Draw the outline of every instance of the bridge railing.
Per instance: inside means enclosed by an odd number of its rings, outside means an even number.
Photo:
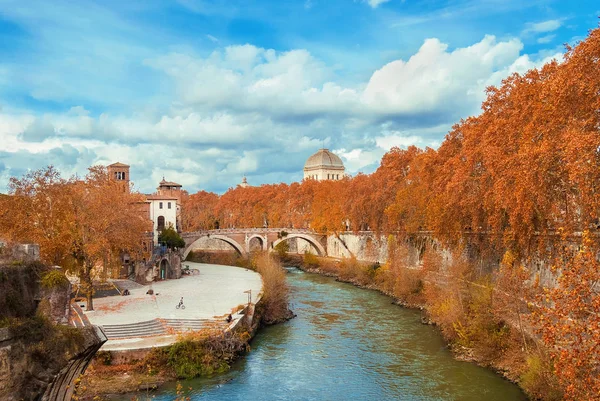
[[[183,236],[193,236],[211,234],[217,234],[215,235],[224,234],[254,233],[262,234],[271,233],[278,233],[285,232],[289,234],[316,234],[314,230],[308,229],[277,228],[228,228],[226,229],[202,230],[201,231],[187,232],[182,233]]]

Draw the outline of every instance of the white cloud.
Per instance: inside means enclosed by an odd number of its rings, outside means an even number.
[[[525,28],[524,33],[543,33],[552,32],[560,28],[563,23],[561,19],[552,19],[554,20],[549,20],[541,22],[528,24],[526,30]]]
[[[450,112],[454,110],[462,114],[472,112],[475,106],[481,102],[488,78],[500,69],[504,68],[517,60],[523,45],[517,38],[502,42],[497,42],[495,36],[485,36],[481,42],[465,48],[459,48],[449,52],[447,45],[434,38],[426,40],[417,53],[407,61],[399,60],[387,64],[373,74],[362,96],[362,102],[375,110],[385,113],[407,113]]]
[[[556,36],[555,34],[551,34],[549,35],[543,36],[537,39],[537,43],[542,44],[546,44],[552,42]]]
[[[336,75],[336,71],[304,49],[280,52],[247,44],[222,48],[202,58],[183,50],[144,61],[164,80],[160,84],[169,95],[170,107],[165,110],[143,109],[131,114],[108,112],[96,115],[77,103],[66,112],[38,114],[26,111],[11,110],[0,113],[3,149],[0,153],[0,185],[6,184],[7,170],[16,175],[28,167],[39,168],[59,157],[65,172],[85,173],[85,167],[95,163],[126,162],[132,166],[132,178],[143,191],[152,191],[163,174],[170,180],[181,182],[189,190],[205,189],[221,191],[238,183],[244,173],[256,185],[275,179],[290,181],[301,179],[302,166],[307,157],[323,144],[340,152],[349,173],[372,170],[385,152],[394,146],[436,146],[452,124],[460,118],[477,113],[486,87],[498,83],[511,72],[523,72],[548,60],[521,55],[522,43],[517,39],[498,41],[494,36],[487,36],[471,46],[453,49],[436,38],[426,40],[416,53],[406,60],[395,60],[374,71],[368,80],[349,84]]]
[[[367,2],[372,8],[376,8],[380,5],[384,3],[386,3],[390,1],[391,0],[367,0]]]
[[[336,82],[336,73],[304,49],[283,52],[247,45],[227,47],[204,58],[193,57],[186,54],[174,53],[147,60],[146,63],[170,76],[177,89],[177,98],[185,107],[260,113],[275,118],[314,118],[325,115],[366,120],[437,113],[437,118],[455,120],[477,111],[492,77],[503,71],[509,71],[520,60],[523,44],[517,38],[501,41],[489,35],[471,46],[449,50],[448,45],[435,38],[425,40],[419,51],[407,60],[395,60],[374,71],[368,82],[347,86]]]
[[[367,2],[371,7],[372,8],[376,8],[380,6],[381,4],[386,3],[392,0],[367,0]]]

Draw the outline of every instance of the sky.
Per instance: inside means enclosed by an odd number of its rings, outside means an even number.
[[[51,0],[0,0],[0,192],[6,192],[9,179],[52,164],[66,177],[85,174],[88,166],[118,162],[129,164],[136,190],[152,192],[162,178],[182,184],[190,193],[203,190],[221,193],[241,182],[244,174],[251,185],[300,181],[305,160],[323,146],[340,155],[349,174],[374,172],[382,156],[393,146],[438,147],[454,123],[479,113],[486,87],[500,84],[502,79],[515,72],[522,73],[554,59],[561,60],[566,44],[574,45],[599,25],[600,5],[596,0],[211,0]]]

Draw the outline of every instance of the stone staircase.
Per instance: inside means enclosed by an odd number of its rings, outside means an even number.
[[[199,330],[204,329],[225,330],[228,324],[223,320],[201,319],[155,319],[147,321],[128,324],[106,325],[101,326],[109,340],[114,339],[146,337],[158,336]]]
[[[103,329],[108,339],[144,337],[166,335],[167,333],[162,323],[156,319],[147,321],[128,324],[106,325],[101,326]]]

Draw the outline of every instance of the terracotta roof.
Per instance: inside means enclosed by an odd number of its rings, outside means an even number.
[[[118,162],[112,164],[110,164],[109,167],[130,167],[129,165]]]
[[[159,184],[161,186],[176,186],[180,187],[183,185],[173,182],[165,181],[164,178],[163,179]]]
[[[177,197],[162,195],[156,195],[152,194],[150,195],[146,195],[146,199],[149,200],[175,200],[179,199]]]

